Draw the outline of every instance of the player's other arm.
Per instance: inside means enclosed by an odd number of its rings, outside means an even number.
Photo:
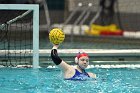
[[[89,72],[88,71],[89,76],[93,78],[96,78],[96,74]]]

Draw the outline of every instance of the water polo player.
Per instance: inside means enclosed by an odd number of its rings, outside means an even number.
[[[78,65],[75,67],[68,64],[58,56],[57,50],[59,46],[60,45],[53,44],[53,47],[51,51],[51,57],[53,61],[56,65],[62,69],[63,75],[65,80],[87,80],[89,78],[96,78],[96,75],[94,73],[88,72],[85,71],[85,67],[86,69],[89,64],[89,57],[87,53],[81,53],[77,54],[77,56],[75,58],[75,63]]]

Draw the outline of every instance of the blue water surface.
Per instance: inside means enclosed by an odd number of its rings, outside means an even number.
[[[91,68],[86,70],[92,72],[93,72],[97,74],[97,78],[96,80],[76,81],[63,80],[62,76],[62,72],[57,68],[42,68],[38,69],[28,68],[0,68],[0,93],[140,93],[140,69],[122,68],[113,68],[109,69],[97,68]]]

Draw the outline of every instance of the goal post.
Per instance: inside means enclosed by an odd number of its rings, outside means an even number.
[[[32,49],[33,47],[32,51],[33,53],[32,54],[33,60],[32,58],[33,61],[32,66],[33,64],[33,68],[38,68],[39,66],[39,5],[35,4],[0,4],[0,10],[29,10],[33,11],[33,17],[32,21],[33,23],[32,27],[33,31],[33,39],[32,37],[33,41],[32,39],[33,43],[32,41],[33,44]]]

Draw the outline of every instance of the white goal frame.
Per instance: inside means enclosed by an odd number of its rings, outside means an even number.
[[[32,10],[33,12],[33,68],[39,68],[39,5],[35,4],[0,4],[0,10]]]

